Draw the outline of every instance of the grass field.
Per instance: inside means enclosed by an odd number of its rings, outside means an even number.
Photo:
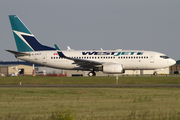
[[[173,120],[180,119],[180,89],[176,88],[0,88],[0,119],[17,120],[17,119],[24,120],[45,120],[50,118],[53,112],[58,109],[61,111],[67,110],[72,112],[72,116],[76,119],[87,120],[87,119],[92,120],[110,120],[114,119],[115,120],[119,119],[126,120],[132,119],[141,120],[147,119],[152,120]]]
[[[180,120],[180,88],[42,88],[38,87],[30,88],[14,87],[12,88],[0,88],[0,120],[55,120],[52,117],[53,113],[64,114],[70,113],[70,115],[74,117],[75,120],[117,120],[117,119],[122,120]],[[24,77],[0,77],[0,85],[17,85],[20,81],[24,84],[60,84],[62,80],[62,84],[115,84],[115,77],[69,77],[65,78],[53,77],[33,77],[28,76]],[[180,84],[180,77],[119,77],[119,84]]]
[[[0,77],[0,85],[19,85],[19,84],[21,80],[21,84],[24,85],[36,84],[45,85],[61,84],[115,84],[116,82],[116,77],[50,77],[34,76],[36,77],[30,76],[22,76],[18,77]],[[119,84],[180,84],[180,77],[119,77],[119,81],[118,79]]]

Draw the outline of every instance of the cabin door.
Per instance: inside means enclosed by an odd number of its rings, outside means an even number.
[[[150,54],[150,63],[154,63],[154,54]]]
[[[43,54],[42,58],[42,62],[45,63],[47,63],[47,55],[45,54]]]

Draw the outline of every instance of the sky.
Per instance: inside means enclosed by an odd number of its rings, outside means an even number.
[[[8,15],[17,15],[42,44],[53,47],[56,43],[62,50],[66,50],[68,46],[76,50],[90,50],[103,48],[105,50],[121,49],[126,50],[147,50],[161,52],[176,60],[180,59],[180,20],[180,0],[109,0],[40,0],[1,0],[0,5],[0,60],[16,60],[13,54],[7,52],[4,50],[17,50],[14,38],[9,21]]]

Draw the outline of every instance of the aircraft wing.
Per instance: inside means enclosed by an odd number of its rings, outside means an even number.
[[[99,62],[91,60],[80,59],[68,57],[64,55],[62,51],[60,50],[56,44],[55,43],[55,47],[57,51],[59,56],[62,58],[69,59],[69,60],[73,60],[75,62],[72,64],[76,64],[81,67],[86,68],[90,68],[93,67],[91,68],[100,66],[104,63],[100,62]]]
[[[80,59],[74,58],[66,57],[66,59],[72,60],[75,62],[72,64],[77,64],[79,66],[86,68],[96,67],[100,65],[102,65],[102,63],[100,62],[89,60]],[[58,54],[59,54],[59,53],[58,52]]]
[[[6,51],[16,55],[19,56],[30,56],[30,54],[21,52],[14,51],[10,50],[6,50]]]

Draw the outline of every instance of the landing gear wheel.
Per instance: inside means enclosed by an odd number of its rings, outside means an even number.
[[[96,73],[93,71],[92,71],[88,73],[88,76],[96,76]]]
[[[157,72],[155,72],[154,71],[153,76],[157,76]]]

